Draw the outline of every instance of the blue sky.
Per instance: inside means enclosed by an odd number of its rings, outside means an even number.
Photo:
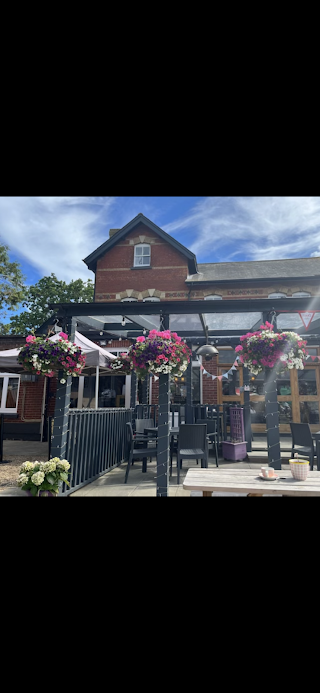
[[[109,228],[120,228],[141,212],[196,254],[198,263],[249,260],[260,260],[315,256],[320,254],[320,197],[101,197],[70,197],[0,197],[0,241],[9,246],[10,259],[20,262],[28,284],[36,283],[41,277],[55,273],[60,280],[95,278],[81,260],[109,238]]]

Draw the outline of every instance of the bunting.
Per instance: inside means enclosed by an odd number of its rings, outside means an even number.
[[[206,375],[212,379],[213,380],[217,378],[220,382],[221,381],[223,377],[228,379],[228,377],[233,371],[237,369],[239,359],[238,355],[231,368],[224,374],[220,376],[213,375],[207,372],[203,366],[201,364],[200,368],[202,369],[204,375]]]

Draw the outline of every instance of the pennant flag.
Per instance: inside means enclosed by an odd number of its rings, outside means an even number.
[[[305,311],[301,312],[299,312],[300,317],[306,329],[307,330],[312,320],[314,315],[315,315],[315,311],[309,311],[311,312]]]
[[[237,370],[236,366],[233,365],[231,369],[230,368],[230,372]]]
[[[312,361],[313,361],[318,357],[315,356],[311,356]]]
[[[235,388],[235,393],[236,395],[240,395],[240,388],[238,387],[239,388]]]
[[[212,380],[216,379],[217,376],[213,375],[212,378]]]
[[[201,364],[200,366],[200,369],[203,370],[204,370],[204,368]]]
[[[157,381],[159,378],[160,377],[154,376],[154,380]]]
[[[222,377],[228,378],[228,373],[225,373],[225,375],[224,373]]]
[[[216,377],[219,379],[217,380],[221,381],[223,376],[221,375]]]

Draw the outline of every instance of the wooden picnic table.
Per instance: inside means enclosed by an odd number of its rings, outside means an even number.
[[[289,496],[320,496],[320,471],[310,471],[305,481],[298,481],[292,477],[291,471],[283,470],[276,471],[279,475],[279,479],[274,481],[269,481],[261,479],[258,475],[261,470],[227,468],[229,469],[208,469],[204,468],[196,469],[193,468],[188,470],[183,485],[183,489],[201,491],[205,497],[211,497],[212,492],[231,492],[248,494],[246,496],[262,496],[266,494]]]

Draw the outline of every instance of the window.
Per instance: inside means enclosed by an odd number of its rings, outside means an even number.
[[[146,266],[150,266],[151,258],[151,248],[149,244],[139,244],[134,247],[134,267]]]
[[[301,292],[296,292],[292,294],[292,297],[311,297],[311,294],[309,292],[299,291]]]
[[[143,302],[160,302],[160,299],[157,297],[150,296],[143,299]]]
[[[0,413],[16,413],[17,411],[18,400],[20,381],[20,376],[15,375],[11,374],[0,374]]]
[[[274,299],[283,298],[287,298],[287,295],[284,293],[279,292],[275,292],[268,295],[268,298],[276,298]]]
[[[204,300],[222,300],[222,296],[218,295],[209,295],[204,297]]]

